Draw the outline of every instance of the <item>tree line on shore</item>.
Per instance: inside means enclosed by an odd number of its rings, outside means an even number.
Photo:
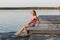
[[[60,10],[60,6],[58,7],[0,7],[0,10],[19,10],[23,9],[21,10],[28,9],[26,10],[30,9],[34,9],[41,10],[41,9],[46,10],[44,9],[51,10]]]

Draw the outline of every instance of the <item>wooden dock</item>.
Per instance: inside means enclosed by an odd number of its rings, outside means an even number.
[[[52,15],[50,16],[50,15],[47,16],[47,15],[44,15],[44,16],[38,16],[39,20],[40,20],[40,24],[42,24],[42,26],[40,25],[35,27],[29,27],[27,28],[27,33],[30,34],[30,40],[45,40],[45,37],[43,36],[43,37],[41,37],[41,35],[50,35],[52,37],[56,35],[60,35],[60,29],[59,28],[60,28],[60,26],[59,26],[60,25],[60,16]],[[47,24],[47,25],[44,25],[44,24]],[[41,27],[44,27],[44,28],[41,28]],[[42,39],[39,39],[42,38]],[[59,25],[58,24],[59,24]],[[43,25],[44,25],[44,26]],[[48,26],[47,26],[48,25]],[[45,28],[46,27],[46,28]],[[51,27],[51,28],[50,28]]]
[[[44,30],[46,29],[42,30],[41,31],[40,27],[30,27],[28,28],[27,29],[27,33],[30,35],[29,40],[44,40],[48,39],[51,40],[48,38],[52,38],[52,40],[58,40],[56,39],[57,35],[60,35],[60,30]],[[48,37],[44,36],[46,35],[50,35]]]
[[[39,27],[37,27],[33,28],[35,27],[31,27],[27,29],[27,32],[30,34],[36,33],[41,34],[51,34],[60,35],[60,30],[41,30],[37,28],[41,28]]]
[[[38,16],[39,20],[40,20],[40,24],[42,24],[42,26],[40,25],[35,27],[29,27],[29,28],[27,28],[27,30],[29,34],[32,34],[32,33],[40,33],[40,34],[60,34],[60,29],[57,29],[57,28],[60,28],[60,26],[59,25],[60,25],[60,16],[59,15],[43,15],[43,16],[40,15],[40,16]],[[44,29],[40,27],[46,27],[47,26],[48,28],[46,29],[45,28]],[[44,24],[47,24],[46,26]],[[51,28],[49,28],[50,26]],[[50,31],[49,29],[51,29]],[[59,25],[58,25],[59,24]],[[44,26],[43,26],[44,25]],[[48,26],[47,25],[48,25]],[[55,29],[54,28],[55,28]],[[57,30],[56,29],[57,29]]]

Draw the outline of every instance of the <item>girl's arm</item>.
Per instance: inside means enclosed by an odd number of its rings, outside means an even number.
[[[37,23],[40,24],[40,22],[37,16]]]
[[[37,16],[37,26],[39,26],[40,22]]]

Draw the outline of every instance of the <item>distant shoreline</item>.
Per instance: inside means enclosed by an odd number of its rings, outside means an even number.
[[[28,10],[32,9],[41,10],[60,10],[60,7],[0,7],[0,10]]]

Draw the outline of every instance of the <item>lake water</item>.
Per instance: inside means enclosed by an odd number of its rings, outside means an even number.
[[[0,32],[8,32],[19,31],[17,30],[21,29],[22,26],[26,24],[30,21],[31,13],[32,10],[0,10]],[[36,10],[37,16],[40,15],[60,15],[60,11],[58,10]]]

